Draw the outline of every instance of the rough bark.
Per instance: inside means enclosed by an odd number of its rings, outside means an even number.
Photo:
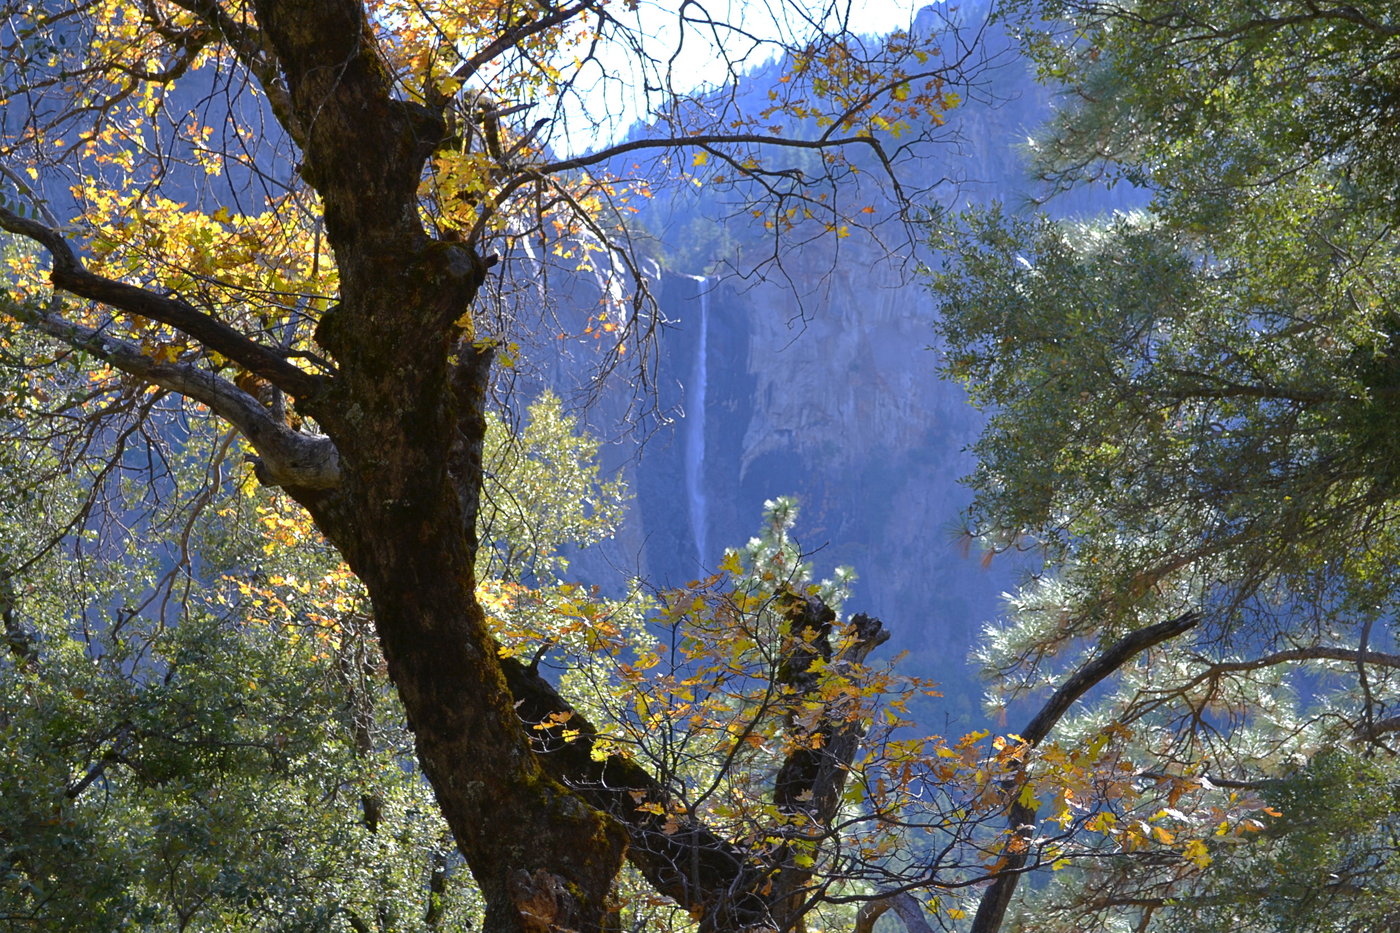
[[[793,748],[780,768],[775,781],[774,800],[783,812],[806,815],[817,826],[835,817],[850,764],[858,748],[864,730],[859,719],[846,716],[845,710],[828,702],[820,715],[810,726],[803,726],[789,714],[788,727]],[[834,611],[816,598],[788,594],[783,609],[789,620],[789,643],[778,679],[781,686],[792,692],[794,709],[819,694],[822,677],[812,669],[820,659],[828,671],[846,672],[864,663],[872,651],[890,638],[880,621],[861,613],[852,618],[844,635],[851,640],[839,653],[832,644],[832,630],[836,620]]]
[[[783,662],[778,674],[779,685],[789,696],[789,711],[801,709],[816,699],[822,703],[820,714],[806,725],[790,712],[787,717],[789,751],[775,778],[774,801],[780,811],[795,819],[785,829],[790,841],[777,852],[771,897],[774,928],[781,931],[805,931],[804,918],[809,909],[814,872],[794,859],[802,845],[823,839],[839,811],[846,779],[864,733],[863,717],[850,707],[851,699],[820,699],[823,676],[816,669],[820,660],[829,673],[855,673],[871,652],[890,638],[880,621],[860,613],[852,618],[838,642],[840,650],[832,643],[835,612],[815,597],[789,592],[780,597],[779,606],[789,622]]]
[[[480,609],[473,598],[470,566],[454,507],[446,517],[415,508],[416,503],[392,499],[373,510],[362,500],[351,507],[316,505],[311,510],[370,590],[383,651],[415,736],[418,755],[453,833],[485,895],[488,930],[543,931],[558,928],[597,929],[602,925],[606,895],[622,858],[622,831],[545,773],[527,745]]]
[[[933,928],[929,925],[917,900],[908,892],[898,892],[867,902],[858,911],[853,933],[874,933],[875,922],[887,912],[892,911],[896,914],[904,925],[908,933],[934,933]]]

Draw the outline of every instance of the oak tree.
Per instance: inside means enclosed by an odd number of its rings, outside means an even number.
[[[480,922],[481,904],[413,759],[413,746],[374,641],[365,592],[288,497],[258,485],[238,459],[234,432],[187,417],[178,399],[129,387],[104,398],[104,438],[94,438],[71,413],[84,410],[93,388],[88,365],[62,374],[40,365],[57,348],[11,327],[4,330],[0,377],[10,409],[0,441],[4,654],[0,661],[0,741],[6,750],[0,768],[0,918],[22,927],[102,931],[123,927],[246,930],[269,928],[445,930]],[[507,516],[483,523],[482,598],[495,614],[522,566],[533,571],[532,599],[542,604],[569,591],[549,576],[562,565],[559,548],[610,533],[618,518],[619,483],[598,478],[596,448],[547,394],[535,402],[514,438],[498,416],[487,418],[485,500]],[[524,625],[514,618],[495,630],[514,645]],[[594,606],[620,620],[624,608],[594,599]]]
[[[4,312],[26,329],[99,363],[90,397],[172,393],[232,426],[255,459],[257,479],[296,500],[366,588],[380,645],[439,806],[484,898],[487,930],[601,929],[607,921],[609,893],[625,854],[654,887],[699,917],[703,928],[800,927],[807,869],[792,848],[724,838],[698,821],[676,827],[666,790],[635,761],[605,753],[578,722],[556,733],[575,713],[526,663],[502,657],[476,590],[486,405],[494,359],[530,334],[556,329],[542,306],[550,262],[584,268],[598,283],[586,330],[606,336],[606,364],[644,346],[657,320],[628,244],[627,210],[659,176],[732,186],[780,231],[844,234],[863,210],[836,197],[860,172],[848,150],[865,149],[892,186],[898,169],[881,140],[904,130],[897,152],[926,140],[952,100],[944,85],[960,64],[926,33],[862,39],[846,4],[781,7],[770,29],[747,17],[724,21],[689,3],[670,13],[632,2],[174,0],[67,2],[5,4],[2,227],[40,250],[16,259]],[[819,823],[833,819],[844,771],[812,741],[783,771],[783,809]],[[831,620],[798,597],[792,619],[813,617],[805,662],[790,658],[789,676],[878,643],[880,628],[856,625],[838,646],[825,647]],[[763,110],[747,113],[725,85],[739,66],[775,55],[786,71]],[[648,122],[644,132],[612,144],[585,121],[619,106]],[[721,68],[700,91],[678,85],[692,45],[705,42]],[[811,130],[801,137],[772,132],[774,114],[799,117]],[[809,724],[849,755],[844,725]],[[798,171],[781,158],[793,150],[812,154]]]

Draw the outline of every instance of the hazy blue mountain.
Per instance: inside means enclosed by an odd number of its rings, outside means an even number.
[[[868,238],[822,239],[783,259],[782,275],[743,279],[748,249],[763,249],[764,231],[744,215],[733,217],[730,195],[703,189],[660,197],[644,207],[640,223],[661,239],[656,287],[668,326],[662,331],[658,401],[676,420],[650,437],[640,455],[627,443],[612,451],[638,492],[633,521],[607,560],[659,583],[682,583],[718,566],[724,547],[743,543],[755,531],[764,499],[794,494],[803,505],[797,532],[821,569],[849,563],[861,577],[851,608],[882,617],[895,633],[889,650],[910,652],[909,667],[948,686],[944,712],[973,713],[980,693],[965,662],[980,627],[998,613],[999,594],[1014,585],[1018,571],[1012,558],[998,558],[988,566],[958,533],[969,496],[958,481],[972,466],[966,451],[982,421],[957,387],[938,378],[932,328],[934,303],[913,272],[916,259],[936,264],[938,257],[884,247]],[[996,200],[1026,210],[1034,194],[1018,149],[1050,112],[1051,101],[995,29],[984,36],[991,61],[976,87],[964,90],[965,104],[948,114],[949,143],[922,163],[902,167],[907,178],[941,179],[934,196],[944,208]],[[1099,192],[1058,199],[1050,205],[1057,213],[1086,215],[1111,210],[1141,196]],[[576,569],[590,575],[604,570],[602,560],[585,558]],[[766,94],[767,70],[741,93]]]

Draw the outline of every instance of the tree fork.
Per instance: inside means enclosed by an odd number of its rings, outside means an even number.
[[[665,785],[636,763],[616,753],[594,758],[598,730],[531,667],[510,658],[501,662],[520,717],[532,726],[531,737],[542,764],[554,777],[626,827],[630,837],[627,858],[655,888],[698,916],[702,933],[801,929],[805,890],[813,871],[797,866],[787,846],[761,857],[722,837],[692,815],[678,809]],[[836,816],[847,772],[864,729],[828,708],[807,738],[820,734],[819,749],[799,741],[779,770],[774,789],[775,802],[788,813],[802,813],[817,831]],[[843,650],[837,651],[830,636],[836,613],[815,598],[788,591],[779,607],[791,623],[780,680],[801,700],[817,695],[821,678],[811,670],[818,658],[837,666],[860,665],[890,634],[878,620],[859,614],[850,621]]]

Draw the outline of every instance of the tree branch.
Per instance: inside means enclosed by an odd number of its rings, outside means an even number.
[[[1400,669],[1400,654],[1389,653],[1332,646],[1313,646],[1279,651],[1253,660],[1217,662],[1212,663],[1204,676],[1211,676],[1221,673],[1248,671],[1295,661],[1333,660],[1361,664],[1369,664]]]
[[[1,295],[0,309],[15,319],[135,377],[198,401],[232,424],[245,437],[263,459],[258,465],[258,479],[267,485],[316,489],[333,488],[340,482],[339,454],[330,438],[303,434],[276,420],[264,406],[233,383],[189,362],[158,362],[132,344],[42,310],[16,302],[7,295]]]
[[[569,20],[600,5],[600,0],[581,0],[573,5],[559,8],[538,19],[526,18],[504,30],[491,42],[462,63],[454,72],[453,77],[468,81],[482,66],[518,45],[523,40]]]
[[[1264,386],[1241,383],[1207,373],[1195,372],[1166,367],[1162,370],[1169,374],[1191,380],[1211,380],[1215,385],[1195,385],[1169,386],[1160,394],[1173,400],[1188,401],[1198,398],[1224,399],[1249,398],[1294,402],[1302,404],[1326,404],[1348,401],[1349,397],[1345,392],[1306,391],[1274,386]]]
[[[900,919],[909,933],[933,933],[932,928],[925,918],[922,909],[915,898],[907,892],[897,892],[865,903],[858,911],[853,933],[874,933],[875,922],[887,912],[892,910]]]
[[[501,663],[520,717],[527,723],[542,765],[553,777],[576,792],[592,806],[610,815],[626,827],[630,839],[626,856],[656,890],[700,918],[700,931],[707,933],[748,928],[764,922],[768,916],[768,902],[758,893],[767,878],[763,864],[680,808],[664,786],[634,761],[614,753],[597,762],[591,757],[598,735],[596,727],[568,704],[546,680],[514,658],[504,658]]]
[[[1190,630],[1199,622],[1200,615],[1193,611],[1128,634],[1079,669],[1050,697],[1020,735],[1031,746],[1038,745],[1079,698],[1139,653]],[[1028,858],[1028,846],[1014,852],[1008,850],[1003,865],[981,899],[970,933],[996,933],[1000,928],[1010,901]],[[1009,808],[1008,819],[1010,832],[1023,838],[1034,830],[1034,811],[1017,801]]]
[[[679,807],[666,787],[635,762],[615,753],[598,762],[592,758],[598,731],[531,668],[512,658],[502,661],[509,686],[547,772],[627,827],[631,842],[626,856],[657,890],[701,917],[701,931],[740,929],[771,920],[811,877],[811,870],[796,870],[776,881],[770,876],[772,855],[761,859],[727,840]],[[859,744],[861,727],[828,708],[807,735],[821,734],[810,749],[800,742],[779,770],[773,795],[785,812],[806,814],[811,823],[824,824],[836,816],[848,766]],[[819,601],[792,595],[783,609],[792,620],[789,637],[792,641],[780,680],[795,689],[798,705],[820,687],[821,678],[810,670],[819,657],[834,667],[859,664],[890,636],[879,621],[860,614],[850,622],[844,651],[834,652],[829,634],[835,615]]]
[[[1363,724],[1355,730],[1356,738],[1363,740],[1370,740],[1385,734],[1400,731],[1400,715],[1377,720],[1367,724]]]
[[[1310,4],[1308,12],[1284,16],[1259,16],[1225,27],[1217,27],[1198,19],[1190,22],[1199,32],[1174,40],[1172,44],[1209,41],[1230,43],[1245,37],[1254,32],[1277,32],[1296,26],[1336,21],[1347,22],[1384,37],[1400,36],[1400,27],[1381,22],[1364,15],[1352,5],[1322,9]],[[1143,20],[1146,24],[1159,28],[1172,26],[1159,18],[1155,20]]]
[[[272,58],[260,32],[250,23],[234,19],[216,0],[171,0],[175,5],[196,15],[230,47],[237,58],[259,82],[276,118],[299,145],[304,145],[304,129],[294,113],[286,86],[280,79],[276,62]]]
[[[1335,661],[1348,662],[1363,668],[1367,663],[1400,670],[1400,655],[1376,651],[1321,645],[1279,651],[1251,660],[1209,662],[1205,670],[1183,683],[1173,688],[1173,692],[1184,692],[1204,682],[1228,673],[1246,672],[1288,663],[1308,661]]]
[[[80,297],[99,302],[126,313],[138,315],[165,324],[198,341],[206,348],[236,362],[293,397],[309,399],[321,392],[327,384],[325,377],[309,373],[290,363],[276,351],[255,342],[235,329],[196,309],[183,299],[158,295],[148,290],[89,272],[66,239],[58,230],[0,207],[0,228],[32,240],[46,249],[52,258],[51,280],[54,286]]]
[[[787,138],[758,133],[744,133],[722,134],[703,134],[678,138],[635,139],[583,155],[538,166],[527,176],[520,180],[520,184],[533,180],[541,174],[553,174],[603,163],[620,155],[651,149],[675,150],[679,148],[734,144],[746,144],[805,150],[833,149],[855,144],[867,145],[883,155],[879,141],[872,136],[859,135],[811,140]],[[764,174],[764,169],[754,168],[753,174]],[[766,174],[778,174],[773,170],[767,170]]]
[[[849,764],[857,749],[862,731],[859,721],[853,722],[827,701],[814,724],[804,729],[789,715],[788,728],[797,742],[779,769],[775,780],[774,799],[780,810],[787,813],[802,813],[818,824],[829,822],[837,814]],[[845,651],[835,655],[830,641],[835,612],[818,599],[787,592],[780,607],[789,620],[789,647],[778,677],[780,685],[793,691],[792,708],[797,709],[820,692],[822,677],[811,670],[819,659],[832,668],[863,664],[869,653],[891,637],[880,621],[861,614],[854,616],[845,634],[851,637]]]

